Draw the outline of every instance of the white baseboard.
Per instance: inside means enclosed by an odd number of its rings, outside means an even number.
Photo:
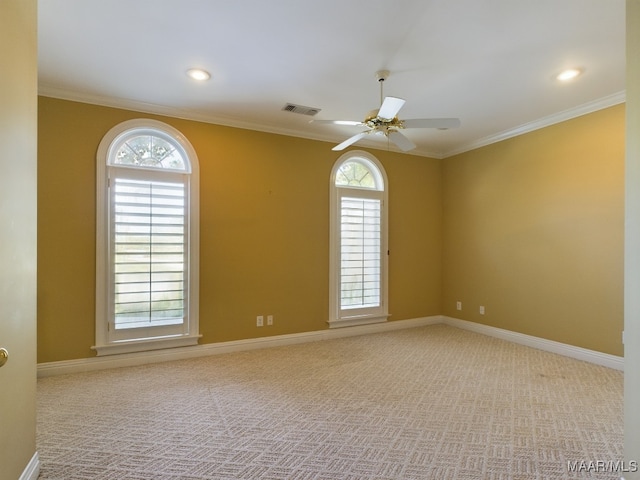
[[[323,340],[411,328],[442,323],[442,316],[431,316],[413,319],[315,331],[258,338],[174,348],[152,351],[52,362],[38,364],[38,377],[43,377],[138,365],[199,357],[279,346],[291,345]]]
[[[40,471],[40,464],[38,452],[36,451],[25,469],[21,475],[20,474],[19,480],[35,480],[38,478]]]
[[[298,344],[331,339],[419,327],[428,325],[443,324],[498,338],[515,343],[581,360],[622,371],[624,366],[624,359],[620,357],[511,331],[445,316],[437,315],[413,319],[364,325],[258,338],[160,350],[44,363],[38,364],[38,377],[42,377],[162,362],[272,347]]]
[[[455,327],[498,338],[518,344],[554,353],[614,369],[624,371],[624,358],[562,343],[550,340],[476,323],[449,317],[443,316],[443,323]]]

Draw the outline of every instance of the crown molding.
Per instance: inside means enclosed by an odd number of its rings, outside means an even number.
[[[125,109],[143,113],[152,114],[219,125],[251,130],[323,141],[333,141],[322,136],[316,136],[312,138],[295,130],[276,128],[219,115],[204,114],[193,110],[148,103],[129,99],[104,96],[55,88],[41,83],[38,88],[38,95],[65,100],[113,108]]]
[[[154,104],[127,99],[102,96],[88,93],[60,89],[44,84],[38,84],[38,95],[65,100],[102,106],[136,111],[142,113],[152,114],[262,132],[326,142],[335,143],[336,139],[331,135],[311,134],[291,129],[276,128],[228,117],[200,113],[189,109],[183,109]],[[417,149],[406,153],[412,155],[427,157],[437,159],[443,159],[508,139],[606,108],[625,102],[626,98],[626,92],[623,91],[521,125],[474,141],[445,152],[434,152]],[[365,140],[359,143],[364,148],[386,151],[390,150],[400,153],[405,153],[390,145],[381,148],[379,143]]]
[[[291,129],[276,128],[223,116],[199,113],[193,110],[166,106],[127,99],[103,96],[57,88],[41,83],[38,88],[38,95],[52,98],[113,108],[129,110],[148,114],[159,115],[193,121],[249,130],[326,142],[333,144],[339,141],[334,136],[323,134],[312,134]],[[406,153],[391,145],[382,148],[378,142],[364,139],[359,143],[360,147],[385,151],[391,150],[398,153]],[[419,150],[414,150],[407,154],[439,159],[443,158],[441,153]]]
[[[619,104],[624,103],[626,99],[626,91],[622,91],[611,95],[553,114],[489,136],[482,138],[449,151],[444,154],[441,158],[446,158],[482,147],[521,135],[584,115]]]

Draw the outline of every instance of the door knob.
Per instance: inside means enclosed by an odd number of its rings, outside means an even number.
[[[1,367],[7,362],[8,358],[9,355],[7,350],[4,348],[0,348],[0,367]]]

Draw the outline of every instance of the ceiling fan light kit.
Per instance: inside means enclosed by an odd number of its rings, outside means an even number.
[[[367,127],[367,129],[351,137],[331,149],[335,151],[340,151],[355,143],[371,133],[388,138],[392,142],[402,151],[409,151],[417,147],[412,141],[399,131],[408,128],[434,128],[443,130],[460,127],[460,121],[456,118],[430,118],[401,120],[396,116],[406,101],[397,97],[383,97],[383,84],[390,74],[389,70],[379,70],[375,75],[380,85],[380,108],[369,113],[362,122],[346,120],[312,120],[313,123],[319,123]]]

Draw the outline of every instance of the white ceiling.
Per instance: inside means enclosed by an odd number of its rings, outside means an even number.
[[[309,124],[310,118],[363,120],[367,112],[379,106],[380,90],[374,72],[386,68],[392,73],[384,85],[384,94],[407,99],[399,118],[458,117],[463,125],[455,130],[412,129],[403,131],[418,147],[409,153],[441,158],[564,119],[624,101],[625,79],[625,0],[194,0],[39,0],[39,94],[198,120],[338,143],[361,131],[362,127]],[[582,67],[585,73],[570,84],[561,84],[552,77],[566,67]],[[314,118],[281,110],[287,102],[322,109]],[[205,68],[214,76],[207,83],[197,83],[184,74],[191,67]],[[396,150],[382,138],[367,139],[357,145]]]

